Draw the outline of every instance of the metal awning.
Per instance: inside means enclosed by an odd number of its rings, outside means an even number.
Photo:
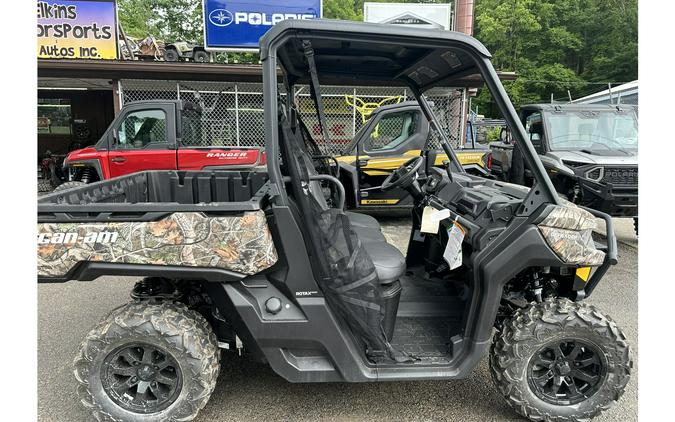
[[[262,69],[261,65],[243,64],[234,65],[209,63],[167,62],[159,61],[155,62],[112,60],[38,59],[38,70],[39,86],[86,87],[97,89],[91,85],[90,81],[94,80],[99,89],[105,89],[105,81],[116,79],[180,80],[201,81],[247,82],[262,83]],[[455,81],[453,87],[462,87],[477,88],[482,86],[483,82],[479,75],[470,75]],[[505,80],[515,79],[515,73],[499,73],[500,79]],[[364,81],[360,81],[357,85],[366,85]]]
[[[262,69],[260,65],[245,65],[181,62],[114,60],[38,59],[38,77],[88,79],[131,79],[215,81],[240,82],[262,82]]]

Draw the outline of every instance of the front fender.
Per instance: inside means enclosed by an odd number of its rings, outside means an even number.
[[[99,180],[104,180],[109,178],[109,173],[106,174],[102,165],[99,159],[75,159],[77,160],[68,161],[63,164],[64,173],[68,172],[72,169],[74,171],[80,168],[90,167],[94,169],[97,173]]]

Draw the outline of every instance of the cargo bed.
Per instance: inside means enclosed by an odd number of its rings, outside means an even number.
[[[266,173],[245,171],[214,171],[146,171],[99,182],[41,197],[38,201],[38,282],[54,282],[72,280],[90,280],[103,275],[163,276],[223,281],[239,279],[272,267],[277,257],[263,210],[268,198]]]

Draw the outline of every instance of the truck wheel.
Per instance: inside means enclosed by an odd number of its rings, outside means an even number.
[[[638,217],[635,217],[633,218],[634,222],[634,228],[636,236],[638,236]]]
[[[53,190],[54,189],[50,180],[45,179],[41,178],[38,178],[38,192],[49,192]]]
[[[220,353],[215,335],[204,317],[181,304],[163,303],[134,302],[115,309],[86,336],[74,361],[74,373],[79,384],[78,391],[82,404],[92,412],[95,419],[101,421],[115,421],[130,420],[148,422],[192,420],[207,402],[215,387],[218,374]]]
[[[599,313],[595,307],[561,298],[547,300],[516,312],[514,316],[505,322],[503,329],[494,336],[489,361],[492,378],[498,390],[516,412],[534,421],[559,422],[587,420],[612,406],[621,397],[629,380],[632,364],[629,347],[623,333],[611,319]]]
[[[164,53],[164,60],[170,62],[174,62],[178,61],[180,57],[178,53],[175,49],[171,48],[167,48]]]
[[[69,181],[71,182],[66,182],[61,184],[55,188],[54,188],[53,192],[59,192],[64,191],[78,187],[85,185],[86,183],[79,181]]]
[[[193,61],[202,63],[209,62],[210,60],[209,53],[205,51],[200,50],[196,51],[195,50],[193,57]]]

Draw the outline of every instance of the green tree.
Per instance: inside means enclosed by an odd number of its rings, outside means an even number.
[[[324,0],[323,5],[323,14],[324,18],[358,21],[362,20],[362,13],[363,7],[358,8],[355,0]]]
[[[557,99],[567,98],[568,89],[574,97],[579,97],[605,87],[607,82],[626,82],[637,78],[637,0],[478,0],[476,7],[476,37],[486,45],[493,55],[493,63],[497,69],[517,72],[518,80],[503,83],[516,106],[529,102],[548,101],[552,96]],[[473,103],[479,105],[479,111],[490,114],[493,109],[488,93],[483,89]]]
[[[120,21],[126,34],[136,37],[144,37],[148,35],[153,35],[168,42],[179,41],[186,41],[201,42],[203,29],[202,18],[202,5],[200,0],[118,0],[118,12]]]

